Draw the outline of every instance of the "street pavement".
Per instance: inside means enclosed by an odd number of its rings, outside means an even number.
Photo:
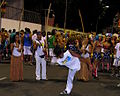
[[[0,96],[62,96],[58,94],[64,90],[66,84],[67,76],[68,71],[67,68],[62,67],[58,66],[47,66],[47,75],[48,81],[36,81],[35,78],[35,64],[34,66],[24,65],[24,81],[20,82],[11,82],[9,79],[10,64],[0,64]],[[117,87],[117,84],[120,83],[120,79],[117,79],[112,77],[111,78],[109,73],[99,73],[99,80],[96,80],[94,79],[88,82],[84,82],[80,81],[77,80],[77,76],[75,77],[74,84],[72,92],[70,96],[120,96],[120,87]]]

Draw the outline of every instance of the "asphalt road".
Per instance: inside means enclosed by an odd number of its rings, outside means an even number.
[[[32,66],[24,65],[24,81],[20,82],[11,82],[9,79],[9,64],[0,64],[0,96],[60,96],[59,93],[64,90],[66,84],[67,74],[68,70],[66,68],[57,66],[47,66],[47,75],[48,81],[36,81],[35,78],[35,66]],[[74,86],[72,92],[70,96],[120,96],[120,87],[115,86],[119,83],[120,83],[120,80],[115,78],[110,77],[110,74],[106,73],[99,73],[99,80],[94,80],[94,79],[88,82],[85,82],[79,81],[75,78],[74,82]]]

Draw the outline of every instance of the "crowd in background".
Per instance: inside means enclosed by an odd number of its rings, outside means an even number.
[[[57,59],[53,52],[55,46],[60,46],[64,53],[67,50],[71,50],[77,53],[78,54],[80,54],[81,68],[80,72],[78,74],[78,79],[86,81],[90,80],[92,77],[97,78],[98,78],[98,71],[104,71],[102,72],[108,71],[106,72],[111,72],[111,76],[119,77],[120,75],[119,69],[120,65],[120,39],[119,34],[115,33],[113,34],[109,33],[103,34],[95,34],[91,33],[89,34],[69,33],[64,33],[55,29],[51,31],[53,32],[48,32],[48,35],[46,39],[46,34],[45,32],[41,32],[43,41],[45,41],[45,43],[43,44],[47,45],[45,48],[45,54],[46,60],[50,59],[50,63],[51,65],[55,65]],[[34,46],[34,42],[35,40],[36,42],[38,30],[34,30],[32,33],[31,30],[29,28],[25,28],[25,30],[21,30],[20,32],[16,32],[16,30],[15,29],[7,31],[8,30],[3,29],[1,30],[0,35],[0,60],[1,60],[12,57],[11,56],[11,48],[12,44],[16,41],[15,36],[17,35],[20,37],[19,38],[18,42],[23,46],[23,50],[21,50],[25,64],[27,63],[28,64],[33,65],[34,57],[35,53]]]

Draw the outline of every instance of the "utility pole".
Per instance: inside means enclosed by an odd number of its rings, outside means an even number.
[[[79,14],[82,26],[83,34],[85,31],[83,21],[80,9],[79,10]]]
[[[6,0],[0,0],[1,5],[0,6],[0,31],[1,29],[2,19],[1,8],[3,4],[5,1]]]
[[[66,28],[67,14],[67,8],[68,4],[67,0],[66,1],[66,3],[65,14],[64,26],[64,33]]]
[[[2,0],[0,0],[1,5],[0,6],[0,31],[1,29],[1,23],[2,19],[1,12]]]
[[[47,45],[48,40],[47,36],[48,38],[47,34],[48,35],[47,31],[49,30],[47,29],[48,27],[49,16],[52,4],[51,2],[49,5],[47,16],[47,18],[45,17],[46,18],[45,21],[45,26],[46,38],[46,48],[48,48],[48,44]],[[48,52],[50,51],[47,51],[47,54],[50,54]],[[46,14],[45,13],[45,15],[46,15]],[[49,50],[50,49],[48,49],[48,50]]]

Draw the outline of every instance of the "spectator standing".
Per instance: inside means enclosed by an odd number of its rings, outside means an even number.
[[[37,39],[35,43],[34,44],[35,53],[36,65],[36,80],[41,80],[39,79],[46,80],[46,67],[45,54],[45,43],[42,39],[42,35],[41,32],[38,32],[37,35]],[[42,66],[42,73],[39,71],[41,70],[40,65]]]
[[[13,43],[11,43],[11,48],[12,54],[11,58],[10,73],[10,80],[13,81],[18,81],[23,80],[23,64],[22,60],[23,60],[22,50],[23,48],[21,44],[20,43],[19,35],[17,33],[15,36],[15,42]]]
[[[52,65],[56,62],[53,61],[56,61],[56,58],[53,52],[54,47],[55,37],[56,30],[54,29],[53,28],[51,36],[48,38],[48,45],[49,51],[49,55],[51,58],[51,63]]]
[[[32,42],[32,36],[29,28],[25,28],[24,41],[24,59],[25,63],[28,62],[31,66],[32,64],[32,54],[31,50]]]

